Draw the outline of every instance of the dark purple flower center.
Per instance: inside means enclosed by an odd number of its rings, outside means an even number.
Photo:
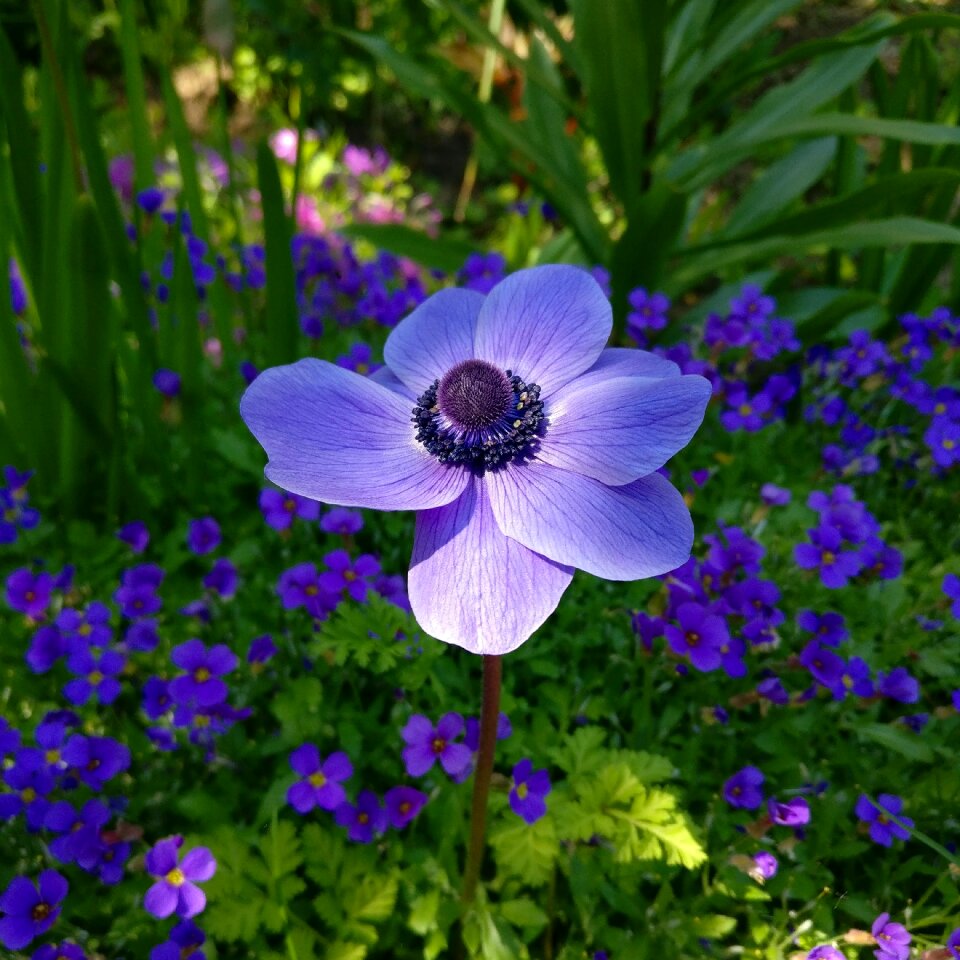
[[[442,463],[460,463],[479,469],[496,467],[527,452],[538,438],[543,418],[543,405],[538,384],[527,384],[510,370],[504,371],[483,360],[471,359],[456,364],[439,380],[434,382],[418,399],[411,418],[417,429],[416,438]]]
[[[31,918],[36,922],[41,922],[47,919],[52,912],[52,908],[49,904],[40,902],[33,907],[31,911]]]

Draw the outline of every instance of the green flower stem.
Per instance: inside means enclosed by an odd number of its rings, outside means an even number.
[[[483,655],[483,683],[478,755],[474,778],[469,845],[464,871],[461,904],[464,910],[472,904],[475,898],[483,858],[487,804],[494,759],[500,700],[502,670],[501,657],[496,655]]]

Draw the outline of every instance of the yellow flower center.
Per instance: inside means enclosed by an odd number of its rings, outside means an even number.
[[[293,513],[296,509],[296,502],[292,499],[287,498],[284,502],[283,506],[285,511],[289,513]]]
[[[210,722],[210,717],[202,714],[198,714],[194,719],[194,725],[199,728],[205,728],[209,726]]]
[[[516,786],[516,790],[517,796],[521,799],[525,799],[528,794],[528,787],[526,783],[521,783]]]
[[[182,886],[186,881],[185,875],[179,867],[175,867],[165,876],[165,880],[172,885],[176,887]]]
[[[98,670],[93,670],[88,676],[88,680],[92,686],[97,686],[104,680],[104,675]]]
[[[836,559],[836,555],[832,551],[826,550],[822,552],[822,560],[823,564],[828,565],[835,563]]]
[[[351,570],[346,570],[343,575],[345,580],[349,582],[356,580],[357,576],[355,572]]]
[[[23,802],[28,804],[34,801],[37,796],[36,792],[33,788],[27,787],[21,793],[21,798]]]
[[[369,815],[364,812],[360,812],[357,817],[357,823],[364,825],[369,822]]]
[[[935,405],[934,409],[934,413],[938,415],[943,414],[946,410],[946,403],[940,402]]]
[[[44,903],[39,903],[32,908],[31,913],[31,918],[36,922],[40,922],[46,920],[50,915],[52,911],[52,907],[48,904]]]
[[[323,773],[318,771],[309,776],[308,780],[311,785],[317,788],[323,787],[327,781]]]
[[[944,449],[948,450],[952,450],[955,446],[955,442],[951,439],[947,438],[948,439],[944,439],[942,445]]]
[[[85,623],[78,628],[78,633],[83,636],[89,635],[92,631],[92,628],[89,624]]]
[[[45,760],[48,765],[53,765],[59,763],[61,758],[58,750],[52,749],[45,752]]]
[[[210,679],[211,675],[209,669],[202,667],[194,671],[194,680],[199,683],[203,683]]]
[[[745,403],[741,405],[738,409],[739,414],[742,416],[747,416],[752,413],[752,409],[751,405]]]

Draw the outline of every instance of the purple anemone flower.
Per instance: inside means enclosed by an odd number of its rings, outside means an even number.
[[[452,712],[442,716],[435,728],[427,717],[420,715],[411,716],[401,734],[408,746],[401,753],[409,776],[423,776],[439,761],[445,772],[452,776],[456,776],[467,768],[472,760],[471,750],[466,744],[451,742],[464,731],[464,721],[461,715]]]
[[[20,950],[52,927],[60,912],[60,904],[68,892],[68,881],[56,871],[47,869],[40,874],[36,885],[26,877],[20,876],[14,877],[0,898],[0,909],[5,915],[0,921],[0,940],[9,950]]]
[[[547,809],[545,799],[552,789],[547,769],[533,770],[532,761],[528,758],[524,758],[515,765],[512,772],[513,785],[509,795],[509,802],[513,811],[530,825],[546,814]]]
[[[197,847],[187,853],[182,861],[178,862],[182,837],[172,837],[160,841],[147,853],[145,862],[148,873],[160,879],[147,891],[144,900],[144,908],[151,914],[162,919],[174,913],[183,918],[189,918],[201,913],[207,903],[205,895],[196,884],[210,879],[216,871],[216,860],[206,847]]]
[[[340,506],[418,511],[408,595],[416,618],[428,634],[480,654],[504,654],[521,645],[554,610],[577,567],[606,579],[631,580],[667,573],[689,559],[693,526],[682,496],[656,471],[689,442],[702,420],[712,387],[702,376],[682,376],[674,363],[636,349],[604,349],[613,325],[610,304],[589,272],[570,266],[550,265],[517,272],[496,284],[486,296],[469,290],[444,289],[421,304],[391,332],[384,349],[385,367],[366,377],[313,358],[263,372],[241,400],[241,415],[269,455],[266,476],[286,490]]]
[[[308,742],[292,752],[289,759],[292,769],[304,778],[291,785],[287,793],[287,800],[298,813],[305,814],[317,806],[324,810],[335,811],[347,798],[341,783],[352,776],[353,768],[348,756],[342,752],[335,752],[322,762],[317,746]]]

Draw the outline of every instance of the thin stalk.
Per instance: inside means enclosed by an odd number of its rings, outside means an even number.
[[[470,836],[467,857],[464,869],[461,905],[464,910],[472,904],[475,898],[483,859],[487,805],[491,777],[493,768],[499,710],[502,670],[501,656],[485,654],[483,661],[482,701],[478,752],[472,801]]]
[[[454,215],[455,221],[460,222],[465,218],[467,207],[475,185],[478,167],[475,147],[468,160],[456,205]],[[497,56],[496,48],[489,46],[485,48],[478,94],[478,101],[485,104],[489,102],[492,91],[492,85]],[[499,38],[504,15],[505,0],[492,0],[488,23],[489,32]]]

